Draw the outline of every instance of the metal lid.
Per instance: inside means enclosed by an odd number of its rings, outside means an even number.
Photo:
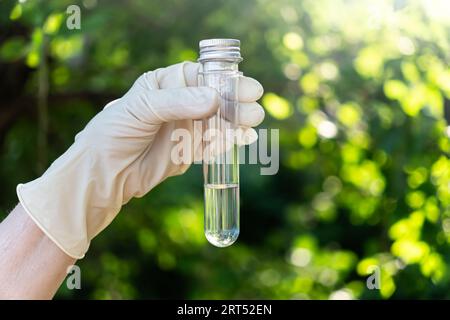
[[[236,39],[206,39],[199,42],[200,56],[198,60],[200,62],[208,60],[224,60],[240,62],[242,58],[240,54],[240,41]]]

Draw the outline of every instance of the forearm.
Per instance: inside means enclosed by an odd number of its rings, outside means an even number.
[[[20,204],[19,204],[0,225],[0,299],[51,299],[66,276],[67,267],[74,264],[75,260],[67,255],[56,246],[36,225],[29,217]]]

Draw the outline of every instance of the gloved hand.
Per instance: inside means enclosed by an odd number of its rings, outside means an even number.
[[[48,168],[40,178],[17,186],[17,194],[22,205],[29,215],[48,237],[52,240],[69,256],[79,259],[83,257],[88,249],[91,239],[111,223],[123,205],[133,197],[141,197],[166,178],[186,171],[190,163],[175,164],[171,159],[171,150],[177,142],[171,140],[171,133],[178,128],[188,129],[193,135],[194,125],[192,120],[206,118],[214,114],[218,107],[218,93],[213,88],[197,87],[199,64],[186,62],[143,74],[123,97],[108,104],[103,111],[97,114],[75,138],[74,144]],[[257,81],[246,77],[241,77],[239,84],[239,121],[241,126],[247,128],[258,125],[264,119],[264,112],[261,106],[255,102],[263,94],[263,88]],[[246,133],[252,137],[256,134],[249,128]]]

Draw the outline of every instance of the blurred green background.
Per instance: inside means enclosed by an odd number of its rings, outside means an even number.
[[[241,40],[244,60],[240,66],[244,73],[258,79],[266,87],[262,103],[266,111],[266,119],[260,127],[280,129],[280,170],[276,176],[261,176],[257,165],[241,166],[241,236],[236,244],[226,249],[213,248],[203,236],[203,195],[201,166],[195,165],[184,176],[171,178],[142,198],[131,201],[109,228],[93,241],[87,257],[78,263],[82,272],[82,290],[60,289],[57,298],[204,298],[345,299],[450,298],[450,159],[449,125],[450,85],[450,2],[446,0],[397,1],[289,0],[224,0],[108,1],[104,0],[64,1],[0,1],[0,218],[4,218],[17,202],[15,184],[34,179],[73,142],[73,137],[108,101],[124,94],[138,76],[145,71],[183,61],[196,59],[198,40],[211,37],[233,37]],[[81,30],[68,30],[66,8],[75,3],[81,8]],[[373,264],[381,269],[381,290],[367,290],[366,281]]]

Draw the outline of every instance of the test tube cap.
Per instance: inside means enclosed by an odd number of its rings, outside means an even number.
[[[200,56],[198,60],[201,62],[208,60],[230,60],[239,62],[243,60],[240,54],[240,41],[236,39],[226,39],[216,38],[214,39],[204,39],[199,42]]]

